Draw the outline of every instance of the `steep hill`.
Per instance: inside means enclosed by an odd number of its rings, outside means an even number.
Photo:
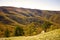
[[[52,11],[42,10],[34,9],[22,8],[10,7],[6,7],[2,6],[4,7],[0,7],[0,21],[3,20],[9,19],[7,20],[8,24],[10,24],[9,22],[14,23],[15,22],[21,24],[26,24],[28,22],[24,22],[27,21],[29,22],[30,20],[30,22],[40,20],[38,19],[43,20],[41,19],[45,20],[45,19],[49,21],[53,22],[57,24],[60,24],[59,19],[60,21],[60,11]],[[2,22],[6,24],[7,24],[6,22]],[[5,16],[6,19],[4,19]],[[22,19],[25,19],[25,21],[24,20]],[[3,17],[2,18],[2,16],[3,16]]]
[[[25,34],[23,35],[29,35],[29,36],[38,34],[43,30],[42,25],[43,24],[46,22],[47,23],[51,23],[53,25],[51,25],[49,30],[49,28],[45,31],[49,31],[55,29],[60,28],[60,11],[53,11],[43,10],[35,9],[23,8],[11,7],[1,6],[0,9],[0,34],[1,36],[0,37],[6,37],[4,35],[7,28],[10,32],[10,36],[14,36],[15,27],[18,26],[22,28],[23,29]],[[30,30],[33,29],[32,31]],[[29,30],[29,31],[28,32],[28,30]],[[34,31],[35,30],[37,31]],[[30,33],[30,31],[31,31],[31,32]]]

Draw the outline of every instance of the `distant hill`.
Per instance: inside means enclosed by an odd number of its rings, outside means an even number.
[[[32,34],[31,35],[33,35],[33,34],[35,35],[41,33],[42,30],[43,30],[42,25],[44,22],[48,22],[52,24],[49,30],[49,28],[46,31],[49,31],[54,29],[60,28],[59,26],[60,26],[60,11],[49,11],[49,10],[29,9],[29,8],[17,8],[17,7],[7,7],[7,6],[2,6],[0,7],[0,34],[1,36],[0,37],[4,37],[5,30],[8,29],[10,31],[10,36],[14,36],[15,27],[18,26],[24,29],[24,32],[25,34],[24,35],[30,35],[29,33],[29,31],[28,32],[25,31],[30,30],[28,29],[29,27],[32,29],[34,29],[34,30],[31,30],[34,31],[33,33],[31,32]],[[32,26],[34,26],[33,28]],[[36,30],[35,32],[34,30]],[[31,26],[31,27],[30,27]],[[32,28],[31,28],[32,27]],[[34,29],[35,28],[35,29]]]

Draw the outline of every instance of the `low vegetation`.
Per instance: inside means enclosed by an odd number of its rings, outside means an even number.
[[[0,40],[60,40],[60,29],[57,29],[46,33],[40,34],[33,36],[26,36],[28,37],[24,36],[14,37],[4,38],[0,38]]]
[[[5,31],[5,37],[10,37],[10,32],[7,28]]]
[[[33,36],[39,34],[43,31],[43,32],[47,32],[51,31],[55,29],[60,29],[60,11],[49,11],[45,10],[33,9],[23,8],[9,7],[0,7],[0,38],[3,37],[9,37],[22,36]]]
[[[25,26],[25,28],[21,26],[18,26],[18,25],[14,27],[14,31],[12,30],[12,32],[10,32],[10,30],[7,29],[5,30],[4,35],[5,35],[4,37],[10,37],[11,36],[11,33],[12,33],[13,36],[33,36],[34,35],[40,34],[42,31],[47,32],[53,30],[53,28],[51,27],[51,25],[54,25],[51,23],[46,21],[42,25],[40,25],[40,28],[39,25],[36,25],[36,23],[33,22],[32,23]],[[57,29],[57,28],[54,28]],[[49,30],[47,31],[47,30]],[[13,33],[12,32],[13,32]]]
[[[15,34],[14,32],[15,36],[23,36],[24,35],[24,31],[21,27],[17,26],[16,26],[15,30]]]

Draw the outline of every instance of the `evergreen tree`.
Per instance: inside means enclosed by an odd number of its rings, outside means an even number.
[[[9,37],[10,35],[10,33],[8,29],[6,29],[5,33],[5,37]]]
[[[47,28],[48,28],[53,24],[51,23],[46,21],[46,23],[45,21],[42,25],[43,30],[46,32]]]
[[[15,31],[15,36],[23,36],[24,34],[24,32],[22,28],[18,26],[16,26]]]

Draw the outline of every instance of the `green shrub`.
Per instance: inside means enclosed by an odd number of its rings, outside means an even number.
[[[15,36],[23,36],[24,35],[24,31],[21,27],[17,26],[16,25],[15,32]]]
[[[10,32],[7,28],[5,31],[5,37],[9,37],[10,36]]]
[[[49,27],[53,24],[51,23],[46,21],[46,23],[45,21],[42,25],[43,30],[46,32],[47,28],[51,28]]]

